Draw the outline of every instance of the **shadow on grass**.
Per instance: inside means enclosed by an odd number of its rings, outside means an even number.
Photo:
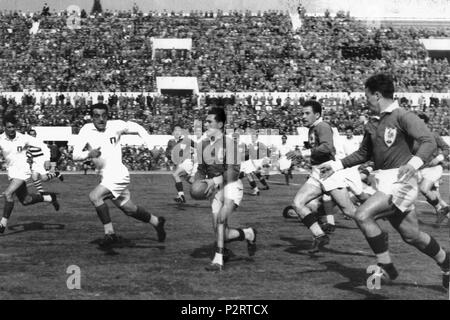
[[[357,251],[344,251],[333,249],[326,247],[322,248],[320,252],[316,254],[312,254],[308,252],[312,245],[313,240],[298,239],[290,237],[280,237],[280,240],[288,242],[292,245],[284,250],[287,252],[293,254],[306,255],[312,257],[318,257],[322,253],[328,253],[340,255],[357,256],[372,257],[375,255],[371,254]],[[332,238],[331,243],[332,245]]]
[[[9,226],[7,230],[12,230],[12,232],[9,232],[0,236],[4,237],[13,235],[25,232],[35,231],[48,230],[64,230],[66,225],[62,224],[45,223],[37,222],[32,222],[30,223],[18,224]]]
[[[90,244],[97,245],[97,249],[103,252],[107,255],[117,255],[120,253],[114,249],[157,249],[161,251],[165,249],[165,245],[142,244],[142,240],[149,240],[153,242],[157,242],[157,239],[127,239],[121,236],[117,236],[117,242],[112,244],[104,245],[103,242],[104,238],[98,238],[90,242]],[[140,243],[135,242],[139,241]]]

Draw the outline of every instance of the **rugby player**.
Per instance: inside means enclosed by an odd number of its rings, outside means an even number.
[[[126,214],[126,215],[145,223],[149,223],[156,229],[158,242],[163,242],[166,237],[166,233],[164,229],[165,218],[155,216],[142,207],[135,204],[131,199],[131,195],[128,187],[130,183],[130,178],[128,170],[122,162],[122,150],[120,140],[122,135],[126,133],[136,133],[147,143],[149,136],[147,132],[142,126],[130,121],[126,122],[121,120],[108,120],[108,106],[102,103],[92,104],[91,111],[92,123],[85,124],[81,129],[79,133],[74,147],[73,158],[76,161],[84,161],[90,158],[101,176],[101,182],[89,193],[89,199],[94,206],[101,223],[103,224],[105,236],[100,245],[107,247],[116,244],[119,240],[114,231],[107,204],[106,205],[105,200],[110,198],[114,205]]]

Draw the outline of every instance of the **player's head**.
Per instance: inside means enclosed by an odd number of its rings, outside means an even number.
[[[13,111],[6,113],[4,117],[3,118],[3,123],[6,135],[10,138],[14,138],[16,134],[17,125],[18,121],[16,117],[16,115],[14,111]]]
[[[282,142],[282,144],[285,144],[287,141],[287,137],[284,133],[281,138]]]
[[[219,132],[223,132],[226,121],[226,116],[225,112],[223,108],[216,107],[212,107],[208,112],[208,114],[205,123],[205,128],[208,136],[214,136],[218,134]]]
[[[258,132],[256,130],[252,130],[251,133],[251,139],[252,143],[256,143],[258,140]]]
[[[172,133],[175,139],[178,140],[182,135],[182,131],[183,129],[181,125],[179,124],[177,124],[173,126],[173,128]]]
[[[28,131],[28,135],[33,136],[31,137],[36,137],[37,135],[37,134],[35,129],[31,129]]]
[[[351,139],[353,137],[353,133],[354,129],[353,126],[349,125],[347,127],[346,125],[345,131],[347,139]]]
[[[98,103],[91,106],[91,115],[93,123],[95,127],[98,131],[103,131],[105,130],[108,118],[108,106],[102,103]]]
[[[380,105],[381,101],[386,100],[394,100],[394,82],[391,76],[387,74],[376,74],[367,79],[365,83],[365,95],[370,109],[377,112],[380,112]]]
[[[303,123],[306,127],[311,127],[315,121],[316,121],[321,117],[322,113],[322,108],[321,104],[317,101],[313,100],[309,100],[305,102],[303,109],[303,115],[302,119]]]
[[[426,114],[422,113],[421,113],[417,116],[425,122],[425,124],[427,124],[429,123],[429,118]]]

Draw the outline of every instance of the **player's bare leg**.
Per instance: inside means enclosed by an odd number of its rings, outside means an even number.
[[[420,183],[419,188],[420,190],[425,197],[428,203],[434,207],[437,215],[436,220],[436,224],[440,225],[449,213],[450,211],[450,207],[440,196],[439,191],[435,187],[435,182],[425,179]]]
[[[314,242],[310,252],[314,253],[320,250],[324,246],[329,243],[329,238],[321,228],[318,222],[317,215],[306,205],[311,201],[319,197],[323,194],[322,189],[314,185],[307,183],[305,183],[299,190],[294,198],[293,205],[302,222],[312,233],[314,237]]]
[[[101,185],[99,185],[93,189],[89,195],[89,199],[94,206],[98,217],[103,225],[104,229],[105,236],[104,240],[99,244],[102,246],[108,246],[113,244],[117,242],[117,238],[115,234],[109,212],[109,209],[107,205],[104,201],[105,199],[113,197],[112,193],[108,189]]]
[[[6,190],[5,190],[3,194],[5,201],[4,200],[3,216],[0,222],[0,233],[4,233],[5,230],[7,226],[8,221],[10,217],[14,207],[14,195],[16,191],[24,182],[23,180],[16,179],[12,179]]]
[[[60,172],[55,172],[53,173],[49,172],[44,175],[41,175],[41,174],[37,172],[33,172],[31,176],[31,178],[36,189],[41,194],[45,192],[44,187],[43,189],[42,182],[44,182],[49,181],[55,178],[59,178],[60,181],[63,181],[63,175],[60,174]]]
[[[186,201],[184,193],[182,179],[181,177],[187,175],[186,171],[180,167],[178,167],[172,175],[174,179],[175,183],[175,187],[178,193],[178,195],[174,200],[175,202],[180,203],[185,203]]]
[[[225,243],[235,241],[242,241],[247,240],[247,247],[249,255],[254,256],[256,249],[256,230],[252,228],[238,228],[236,229],[228,227],[228,219],[231,214],[236,208],[236,206],[233,200],[225,198],[222,206],[218,212],[213,214],[213,227],[215,231],[216,239],[216,245],[214,257],[210,265],[206,267],[206,271],[222,271],[226,253]]]
[[[435,260],[438,265],[441,269],[443,273],[443,286],[447,288],[449,284],[450,266],[449,264],[450,254],[444,250],[432,236],[420,230],[416,211],[413,210],[407,213],[402,213],[398,211],[395,215],[392,215],[388,218],[391,224],[399,233],[405,242],[415,247],[420,251]]]
[[[0,233],[3,233],[6,229],[8,220],[10,217],[14,207],[14,195],[16,195],[22,205],[26,206],[41,202],[47,202],[52,203],[55,208],[55,210],[59,211],[59,204],[56,199],[56,195],[52,194],[40,195],[42,194],[30,194],[27,189],[25,181],[18,179],[12,179],[9,185],[3,194],[5,199],[5,202],[2,219],[0,221]]]
[[[151,224],[155,229],[157,233],[158,241],[160,242],[164,242],[166,237],[166,233],[164,228],[165,222],[165,217],[158,217],[150,213],[142,207],[136,205],[130,200],[129,200],[122,204],[120,197],[118,199],[112,200],[114,204],[128,216],[143,222]]]
[[[388,244],[388,234],[381,229],[376,221],[376,219],[380,217],[380,213],[384,213],[385,217],[396,213],[397,208],[392,203],[390,194],[389,196],[381,192],[377,192],[356,209],[356,211],[354,219],[366,238],[369,245],[376,256],[378,265],[382,268],[387,280],[394,280],[399,275],[393,264],[389,253]]]

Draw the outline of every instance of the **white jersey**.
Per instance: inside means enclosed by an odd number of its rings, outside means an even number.
[[[342,141],[342,145],[344,156],[345,157],[349,155],[358,150],[360,146],[360,142],[354,137],[351,138],[353,139],[349,139],[346,137],[341,140]]]
[[[285,157],[287,153],[291,151],[292,149],[289,145],[285,144],[281,144],[283,145],[280,145],[278,149],[279,153],[280,158],[281,157]]]
[[[27,158],[26,154],[28,147],[33,146],[39,146],[38,141],[34,137],[16,132],[16,135],[14,139],[9,139],[5,133],[0,135],[0,147],[7,164],[8,169],[13,167],[20,168],[29,168],[29,164],[27,162]]]
[[[140,137],[144,139],[146,145],[149,140],[147,131],[142,127],[134,122],[118,120],[108,120],[104,131],[98,131],[92,122],[84,125],[79,132],[76,144],[74,145],[73,158],[74,160],[79,161],[87,159],[89,150],[100,148],[101,155],[97,158],[91,159],[99,172],[103,176],[105,173],[114,175],[124,173],[128,173],[128,170],[122,162],[122,149],[120,141],[122,134],[135,132],[139,134]],[[87,147],[88,151],[82,151]]]

